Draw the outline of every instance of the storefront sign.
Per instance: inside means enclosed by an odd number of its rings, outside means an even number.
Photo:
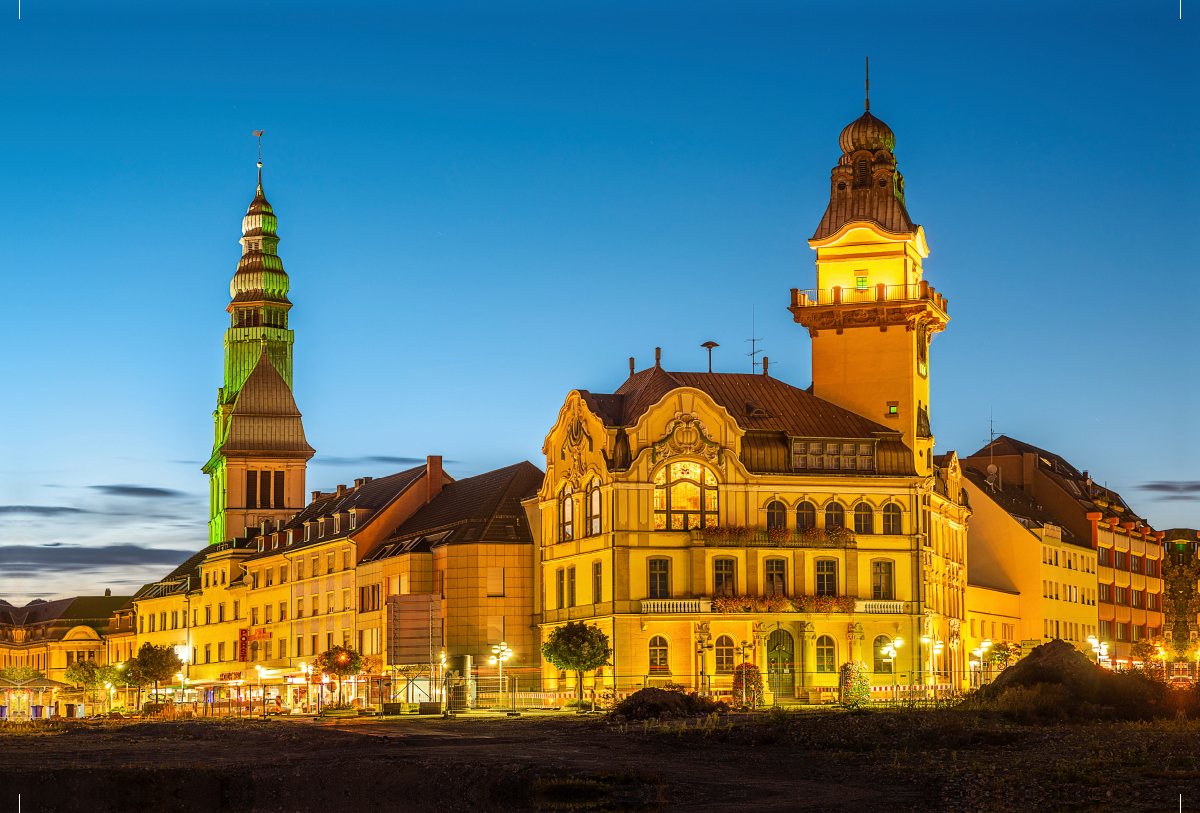
[[[243,672],[237,671],[239,672],[231,672],[221,673],[219,679],[222,681],[226,681],[243,680],[244,678]]]

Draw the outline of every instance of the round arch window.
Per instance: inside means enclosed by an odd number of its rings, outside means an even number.
[[[678,531],[699,529],[715,526],[718,521],[718,482],[712,471],[698,463],[680,461],[668,464],[659,470],[654,479],[654,529]]]

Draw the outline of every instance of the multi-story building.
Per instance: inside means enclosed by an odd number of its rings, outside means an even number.
[[[803,390],[763,374],[667,372],[660,364],[635,373],[612,394],[570,392],[545,442],[546,478],[537,498],[526,503],[540,529],[537,595],[543,635],[570,620],[588,620],[608,633],[614,648],[613,668],[600,674],[601,682],[622,691],[656,679],[727,690],[736,663],[752,657],[762,669],[776,698],[828,693],[843,662],[862,659],[874,670],[877,683],[929,684],[933,671],[967,679],[960,627],[964,614],[967,507],[954,454],[935,460],[929,414],[929,339],[948,324],[947,303],[924,279],[925,235],[907,215],[891,129],[867,112],[841,133],[842,155],[832,173],[830,204],[810,244],[817,252],[817,289],[793,292],[790,311],[812,338],[813,387]],[[884,656],[886,644],[902,641],[897,663]]]
[[[967,637],[969,651],[979,650],[985,641],[1020,645],[1024,652],[1045,641],[1060,638],[1091,654],[1087,638],[1098,634],[1097,582],[1097,556],[1088,539],[1076,537],[1071,531],[1056,524],[1052,515],[1017,484],[1003,481],[997,466],[991,473],[972,466],[964,466],[964,485],[970,497],[972,515],[968,536]],[[986,669],[989,660],[986,653],[971,660]]]
[[[966,460],[967,464],[981,471],[994,472],[996,479],[1027,494],[1060,529],[1067,544],[1055,548],[1047,544],[1048,553],[1059,556],[1054,574],[1068,574],[1069,578],[1050,577],[1061,595],[1062,583],[1072,590],[1090,588],[1091,574],[1082,572],[1083,567],[1095,567],[1098,639],[1109,643],[1109,659],[1120,668],[1131,666],[1130,645],[1138,640],[1159,637],[1163,628],[1161,563],[1163,558],[1162,533],[1154,530],[1128,506],[1116,492],[1096,484],[1086,471],[1079,471],[1059,455],[1002,435]],[[1055,619],[1076,624],[1084,620],[1074,617]],[[1066,637],[1060,625],[1054,637]]]

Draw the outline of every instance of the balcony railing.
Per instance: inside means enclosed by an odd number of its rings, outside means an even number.
[[[902,601],[886,600],[861,600],[856,603],[855,612],[859,613],[878,614],[902,614],[906,613],[906,602]]]
[[[704,613],[711,612],[711,600],[707,599],[642,599],[641,604],[641,612],[658,614],[665,613]]]
[[[853,549],[858,546],[852,533],[839,529],[840,534],[793,532],[784,534],[763,530],[746,531],[738,529],[742,533],[732,532],[726,528],[713,530],[693,530],[691,534],[694,542],[701,542],[707,547],[762,547],[785,548],[830,549]]]
[[[857,288],[834,286],[828,289],[809,289],[805,290],[793,289],[792,307],[811,307],[846,304],[861,304],[891,302],[922,301],[930,301],[944,312],[948,312],[948,301],[924,282],[913,284],[887,285],[880,283],[864,288]]]

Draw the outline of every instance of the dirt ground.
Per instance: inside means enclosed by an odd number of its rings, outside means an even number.
[[[157,722],[81,725],[47,734],[0,733],[0,813],[16,810],[19,793],[22,813],[145,811],[452,811],[793,811],[1171,811],[1200,809],[1200,725],[1185,720],[1153,724],[1100,723],[1087,725],[1025,726],[956,711],[736,715],[661,723],[618,723],[596,716],[557,715],[495,718],[356,720],[332,725],[293,720]]]

